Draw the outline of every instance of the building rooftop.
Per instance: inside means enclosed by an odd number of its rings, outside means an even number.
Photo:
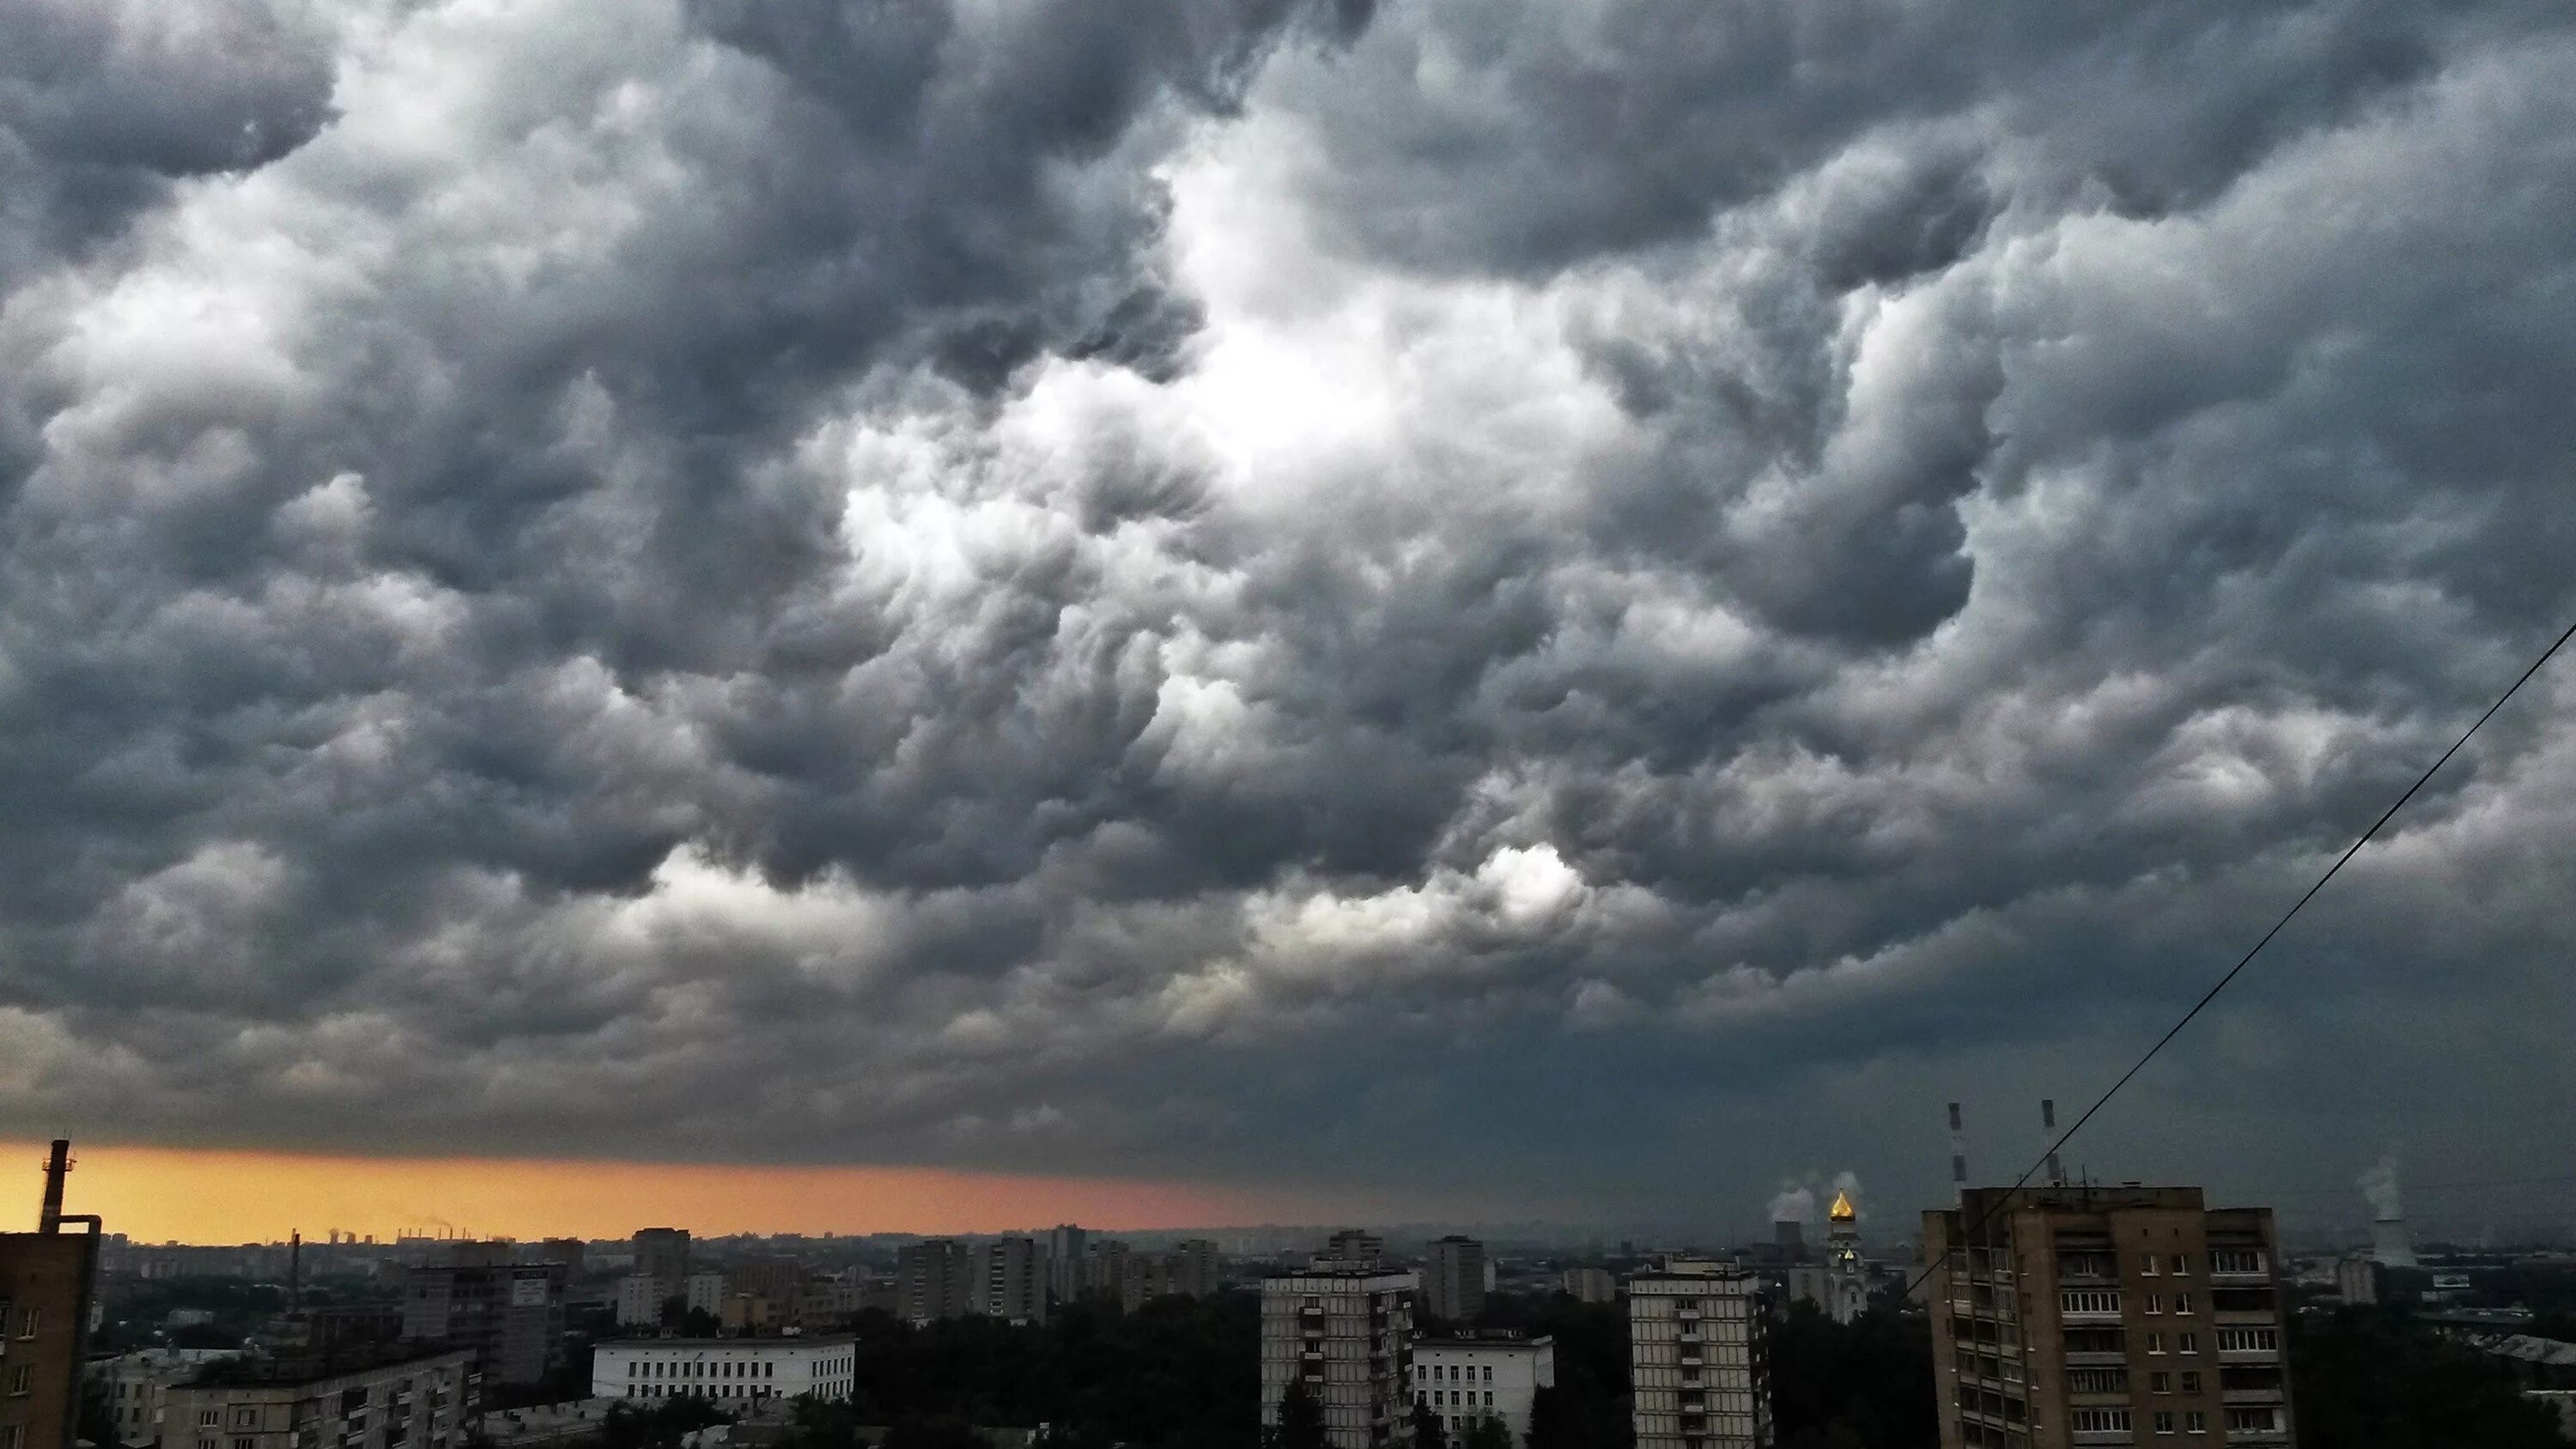
[[[1553,1345],[1553,1338],[1549,1334],[1529,1338],[1522,1330],[1479,1330],[1470,1329],[1429,1336],[1416,1336],[1414,1347],[1425,1348],[1532,1349]]]
[[[241,1357],[206,1363],[195,1376],[176,1388],[292,1386],[472,1354],[469,1348],[443,1345],[393,1344],[362,1346],[325,1355],[298,1354],[259,1358]]]
[[[635,1337],[599,1341],[597,1348],[704,1349],[848,1344],[857,1341],[853,1333],[823,1334],[791,1334],[749,1334],[719,1337]]]

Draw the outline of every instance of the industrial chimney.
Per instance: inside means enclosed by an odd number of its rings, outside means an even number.
[[[53,1234],[59,1231],[63,1218],[66,1178],[72,1166],[69,1139],[55,1139],[51,1141],[49,1157],[44,1170],[45,1180],[39,1229],[43,1234]]]
[[[2374,1167],[2360,1178],[2358,1184],[2373,1210],[2372,1239],[2372,1259],[2382,1268],[2416,1268],[2418,1264],[2403,1216],[2395,1158],[2391,1155],[2382,1157]]]
[[[1961,1104],[1955,1101],[1948,1103],[1948,1113],[1952,1154],[1951,1160],[1954,1185],[1955,1205],[1963,1208],[1967,1183],[1966,1157]]]

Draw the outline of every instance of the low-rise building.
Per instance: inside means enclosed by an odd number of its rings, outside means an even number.
[[[1527,1338],[1515,1332],[1489,1331],[1416,1339],[1412,1347],[1412,1377],[1415,1402],[1441,1415],[1453,1442],[1483,1418],[1501,1419],[1515,1445],[1527,1439],[1536,1390],[1555,1384],[1555,1357],[1552,1337]]]
[[[161,1449],[456,1449],[463,1445],[479,1405],[479,1378],[472,1349],[443,1346],[430,1350],[400,1349],[358,1360],[242,1359],[206,1366],[193,1379],[164,1391]]]
[[[844,1335],[813,1337],[620,1340],[600,1343],[594,1348],[592,1395],[603,1398],[665,1398],[692,1394],[719,1402],[804,1397],[838,1401],[849,1397],[855,1365],[855,1337]]]

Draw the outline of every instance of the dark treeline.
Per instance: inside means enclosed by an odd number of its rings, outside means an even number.
[[[2287,1339],[2293,1409],[2302,1449],[2566,1449],[2552,1410],[2522,1398],[2513,1366],[2504,1361],[2443,1338],[2400,1308],[2346,1310],[2328,1318],[2294,1320]]]

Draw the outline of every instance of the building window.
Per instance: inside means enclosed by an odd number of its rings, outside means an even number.
[[[2176,1254],[2171,1257],[2171,1266],[2173,1274],[2177,1276],[2187,1276],[2190,1270],[2188,1255]]]
[[[2245,1249],[2213,1250],[2209,1253],[2210,1269],[2214,1273],[2251,1274],[2265,1272],[2263,1256],[2259,1250]]]
[[[2197,1353],[2197,1333],[2183,1333],[2178,1336],[2177,1349],[2179,1353],[2188,1355]]]
[[[38,1335],[41,1322],[41,1312],[38,1308],[30,1307],[22,1310],[20,1337],[31,1339]]]
[[[2147,1338],[2147,1353],[2154,1355],[2160,1355],[2166,1352],[2164,1341],[2164,1336],[2160,1333],[2148,1333]]]
[[[10,1369],[7,1380],[8,1392],[12,1396],[31,1394],[32,1382],[32,1365],[20,1365]]]
[[[2120,1310],[2120,1294],[2115,1290],[2060,1290],[2061,1313],[2117,1314]]]
[[[198,1422],[202,1426],[213,1426],[220,1422],[219,1410],[214,1408],[207,1408],[200,1411]]]
[[[2180,1376],[2182,1393],[2198,1395],[2201,1388],[2201,1377],[2199,1371],[2183,1371]]]
[[[2175,1313],[2179,1315],[2189,1315],[2193,1312],[2190,1295],[2186,1293],[2177,1293],[2175,1297]]]
[[[2252,1328],[2232,1329],[2223,1328],[2216,1331],[2219,1351],[2269,1351],[2278,1349],[2277,1331],[2270,1328]]]
[[[2072,1427],[2076,1432],[2129,1432],[2132,1428],[2130,1411],[2125,1408],[2076,1408],[2071,1413]]]
[[[2149,1391],[2154,1394],[2166,1394],[2171,1392],[2171,1377],[2169,1373],[2159,1371],[2149,1374]]]
[[[2171,1435],[2177,1430],[2175,1416],[2172,1412],[2161,1411],[2154,1413],[2153,1420],[2154,1432],[2160,1435]]]
[[[2146,1294],[2143,1298],[2142,1311],[2149,1315],[2157,1315],[2162,1313],[2162,1304],[2160,1295],[2154,1294]]]
[[[1483,1367],[1482,1376],[1483,1381],[1489,1383],[1493,1381],[1494,1372],[1491,1366]]]
[[[2157,1276],[2158,1270],[2156,1254],[2148,1253],[2142,1256],[2141,1267],[2141,1273],[2145,1276]]]
[[[2229,1407],[2225,1411],[2225,1426],[2231,1432],[2277,1432],[2279,1428],[2278,1409],[2274,1406]]]
[[[232,1440],[232,1449],[256,1449],[257,1439],[250,1437],[237,1437]]]
[[[2187,1411],[2184,1416],[2186,1433],[2198,1435],[2206,1432],[2206,1415],[2200,1411]]]
[[[1494,1402],[1494,1397],[1492,1391],[1485,1391],[1483,1397],[1483,1405],[1490,1408]]]

